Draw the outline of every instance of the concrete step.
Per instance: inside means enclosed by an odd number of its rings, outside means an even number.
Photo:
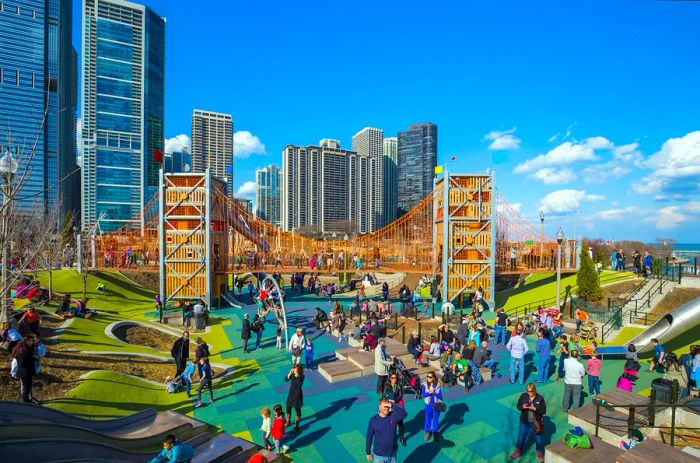
[[[335,383],[341,381],[349,379],[356,378],[363,376],[363,370],[356,364],[348,360],[338,360],[330,362],[322,363],[318,367],[319,372],[325,379],[331,383]]]
[[[618,446],[607,443],[598,438],[593,435],[589,435],[594,448],[585,450],[577,449],[573,449],[565,445],[562,439],[553,439],[553,442],[545,448],[545,461],[548,463],[600,463],[614,461],[617,456],[626,452]]]
[[[229,460],[234,457],[241,458],[249,458],[257,450],[257,446],[251,442],[228,434],[219,434],[211,439],[195,447],[195,455],[191,463],[220,463]]]
[[[646,439],[629,451],[620,454],[615,458],[616,463],[656,463],[666,461],[670,461],[676,463],[696,463],[700,460],[697,457],[659,441],[652,439]]]
[[[370,375],[374,373],[375,354],[372,352],[359,351],[359,349],[355,349],[355,352],[351,352],[347,354],[347,360],[353,363],[362,369],[363,376]]]
[[[601,407],[598,435],[602,440],[612,445],[617,445],[622,438],[627,436],[628,422],[628,416],[611,408]],[[573,426],[579,426],[590,435],[595,435],[596,411],[596,404],[590,403],[579,408],[570,410],[568,414],[568,422]],[[647,432],[643,427],[648,424],[645,419],[635,418],[635,428],[640,429],[646,436]]]

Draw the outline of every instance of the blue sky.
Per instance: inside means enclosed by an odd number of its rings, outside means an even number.
[[[323,138],[337,138],[348,148],[353,134],[366,126],[380,127],[388,137],[416,122],[431,121],[439,126],[439,161],[454,173],[496,167],[498,189],[527,219],[538,223],[539,209],[545,209],[547,232],[553,234],[560,225],[571,236],[575,220],[578,233],[606,239],[673,237],[680,242],[698,242],[700,219],[700,27],[700,3],[661,1],[607,2],[485,2],[363,1],[342,2],[312,1],[153,1],[146,3],[167,19],[166,58],[166,136],[189,135],[192,110],[196,108],[232,113],[236,134],[235,185],[248,192],[256,168],[281,161],[281,149],[288,144],[312,144]],[[76,0],[75,44],[80,45],[80,1]]]

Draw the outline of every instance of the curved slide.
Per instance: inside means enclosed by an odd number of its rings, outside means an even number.
[[[657,322],[622,346],[599,346],[597,349],[598,353],[604,356],[624,355],[627,351],[627,346],[634,343],[638,353],[644,353],[654,349],[650,339],[657,338],[661,344],[665,343],[682,334],[700,325],[700,297],[685,304],[672,312],[665,315]]]
[[[231,306],[235,308],[242,308],[245,304],[239,301],[232,293],[226,292],[221,292],[221,297]]]

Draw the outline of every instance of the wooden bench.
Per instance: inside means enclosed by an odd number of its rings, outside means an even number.
[[[615,461],[618,463],[657,463],[662,462],[685,463],[698,463],[698,458],[677,448],[652,439],[647,439],[637,445],[632,449],[619,455]]]
[[[614,462],[617,456],[625,452],[624,450],[617,446],[607,443],[592,435],[588,435],[594,448],[590,449],[573,449],[567,446],[562,439],[558,439],[545,447],[545,461],[548,463],[595,463]]]

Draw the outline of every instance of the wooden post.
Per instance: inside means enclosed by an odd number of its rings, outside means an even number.
[[[631,436],[631,432],[635,427],[635,407],[630,407],[628,413],[627,435],[628,438],[632,437]]]
[[[402,341],[405,345],[406,341],[406,328],[405,323],[402,327]]]
[[[421,339],[422,331],[422,323],[420,322],[418,322],[418,338]]]

